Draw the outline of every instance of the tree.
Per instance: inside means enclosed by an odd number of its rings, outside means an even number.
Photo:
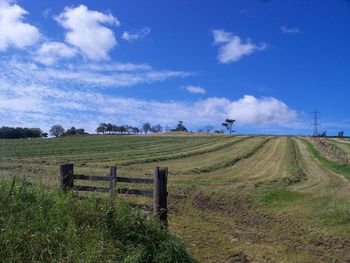
[[[132,129],[131,130],[133,134],[138,134],[140,131],[138,127],[132,127]]]
[[[113,132],[113,124],[109,123],[106,125],[106,133],[107,131],[110,135],[111,132]]]
[[[63,135],[65,131],[63,127],[61,125],[57,124],[57,125],[52,126],[49,132],[50,132],[50,135],[57,137],[61,136]]]
[[[96,132],[99,134],[99,133],[103,133],[104,134],[105,133],[107,128],[107,124],[103,123],[100,123],[98,128],[97,126]]]
[[[339,131],[338,133],[338,137],[344,137],[344,132],[343,131]]]
[[[86,130],[82,128],[78,128],[80,129],[76,129],[76,134],[79,135],[88,134],[84,131]]]
[[[227,129],[228,129],[230,134],[233,134],[231,133],[235,131],[232,131],[232,126],[235,121],[236,120],[230,119],[226,119],[225,122],[222,123],[222,127],[223,126]]]
[[[76,135],[77,134],[76,129],[74,126],[72,127],[71,128],[66,130],[65,135]]]
[[[179,131],[188,132],[187,128],[183,125],[183,121],[179,121],[179,123],[178,123],[176,128],[170,131]]]
[[[143,130],[145,133],[145,134],[149,133],[147,132],[150,131],[151,127],[150,123],[146,122],[148,123],[144,123],[143,126]]]
[[[157,133],[161,132],[163,128],[161,128],[163,127],[159,124],[156,125],[151,128],[151,130],[152,132]]]
[[[123,134],[126,132],[127,132],[127,130],[125,126],[119,126],[119,131],[122,135]]]

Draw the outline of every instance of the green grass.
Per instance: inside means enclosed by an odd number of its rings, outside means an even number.
[[[344,175],[346,178],[350,180],[350,166],[344,165],[342,165],[327,159],[328,158],[323,157],[319,150],[317,149],[315,145],[314,146],[311,142],[304,140],[303,139],[303,143],[308,147],[308,149],[313,155],[323,166],[332,171],[336,173]]]
[[[49,192],[39,188],[17,185],[13,194],[9,195],[9,185],[0,184],[0,211],[6,211],[0,215],[0,261],[8,257],[13,262],[193,262],[181,240],[170,232],[179,234],[194,257],[203,262],[234,262],[242,253],[252,262],[328,262],[332,259],[347,262],[346,256],[350,242],[339,248],[330,242],[337,237],[345,239],[350,230],[350,206],[344,180],[332,180],[319,182],[312,165],[320,165],[329,170],[335,169],[320,154],[314,146],[305,142],[308,150],[319,158],[304,158],[305,147],[295,138],[264,136],[201,136],[197,135],[129,136],[106,135],[102,136],[81,136],[42,140],[0,140],[0,177],[6,179],[16,174],[20,177],[25,175],[27,182],[40,183],[47,189],[54,189]],[[118,202],[109,203],[108,199],[94,197],[84,201],[56,192],[57,185],[58,163],[74,162],[74,173],[92,175],[107,175],[109,165],[118,165],[118,175],[123,176],[150,178],[154,166],[169,166],[169,232],[160,229],[157,222],[145,215],[124,205],[121,200],[151,205],[152,198],[118,196]],[[331,237],[326,246],[313,243],[326,234]],[[123,185],[119,183],[118,187],[132,187],[143,189],[141,185]],[[341,190],[341,195],[337,195],[337,190]]]
[[[194,262],[193,258],[189,255],[180,239],[165,229],[161,229],[159,223],[151,216],[144,215],[138,211],[132,209],[118,200],[112,201],[108,199],[94,197],[84,200],[79,200],[70,194],[64,194],[57,192],[49,192],[37,187],[28,186],[19,183],[10,191],[10,184],[0,182],[0,262],[133,262]]]
[[[288,204],[289,203],[295,202],[302,199],[304,195],[300,193],[284,188],[276,188],[272,189],[269,189],[256,192],[252,197],[254,200],[260,203],[269,208],[275,208],[282,207]]]

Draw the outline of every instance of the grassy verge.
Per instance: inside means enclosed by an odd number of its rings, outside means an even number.
[[[311,142],[304,140],[301,141],[306,145],[308,149],[317,160],[326,168],[333,172],[344,175],[346,178],[350,180],[350,166],[342,165],[329,160],[322,156],[322,155],[319,151]]]
[[[12,189],[8,183],[0,182],[0,262],[7,262],[195,262],[187,252],[181,240],[166,230],[160,228],[158,222],[151,217],[143,214],[119,202],[95,197],[84,200],[78,200],[70,194],[64,194],[57,192],[47,192],[40,188],[18,184]]]

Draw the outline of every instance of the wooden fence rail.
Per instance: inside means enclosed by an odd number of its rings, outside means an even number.
[[[64,191],[76,190],[77,191],[90,191],[107,193],[110,192],[115,192],[120,194],[135,195],[153,197],[154,201],[153,212],[159,219],[163,226],[167,226],[167,184],[168,168],[154,167],[154,179],[121,177],[117,176],[117,166],[111,166],[109,175],[105,176],[92,176],[81,174],[74,174],[74,165],[70,163],[68,164],[63,164],[59,166],[59,173],[60,189]],[[143,184],[153,184],[153,190],[143,190],[124,188],[117,188],[118,182],[122,183]],[[108,187],[84,186],[75,184],[74,180],[102,181],[110,183]],[[144,205],[136,205],[140,207]]]

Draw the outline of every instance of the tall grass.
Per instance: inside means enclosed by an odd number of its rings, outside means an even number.
[[[194,262],[180,239],[165,229],[161,229],[159,223],[150,216],[133,209],[117,200],[110,200],[106,198],[93,197],[83,200],[76,199],[71,193],[49,192],[41,188],[26,185],[22,183],[15,184],[13,188],[7,183],[0,181],[0,262],[147,262]]]

